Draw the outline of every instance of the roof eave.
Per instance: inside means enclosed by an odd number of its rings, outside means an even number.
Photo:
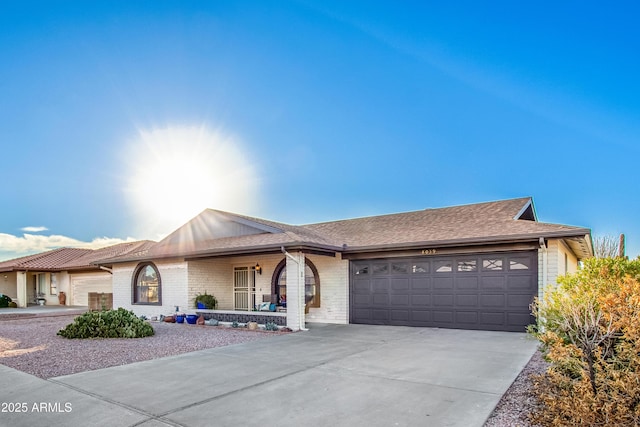
[[[591,233],[589,229],[577,229],[576,230],[541,233],[533,233],[517,235],[493,236],[478,238],[451,239],[388,244],[360,246],[348,246],[341,251],[345,253],[368,252],[379,250],[382,251],[390,250],[423,248],[444,247],[484,245],[491,243],[501,244],[508,243],[521,243],[525,242],[538,241],[540,237],[547,238],[566,238],[570,237],[579,238],[584,238]]]
[[[292,242],[288,243],[248,246],[235,248],[231,249],[227,248],[212,250],[207,250],[167,254],[146,254],[140,257],[135,257],[112,259],[106,259],[93,263],[98,266],[102,265],[107,266],[120,263],[146,261],[177,258],[194,259],[201,258],[256,254],[275,253],[280,253],[282,247],[291,251],[296,250],[320,252],[331,254],[342,251],[342,247],[304,242]]]

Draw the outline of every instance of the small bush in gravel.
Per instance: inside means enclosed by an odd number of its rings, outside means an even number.
[[[68,338],[139,338],[154,335],[153,327],[148,323],[136,316],[132,311],[128,311],[122,308],[115,310],[110,310],[94,312],[87,312],[75,318],[73,323],[58,331],[58,335]]]
[[[267,322],[265,325],[265,330],[270,331],[278,331],[278,325],[274,322]]]

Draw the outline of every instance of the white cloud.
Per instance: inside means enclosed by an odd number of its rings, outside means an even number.
[[[89,242],[81,241],[70,237],[59,235],[35,235],[26,233],[22,236],[0,233],[0,260],[5,260],[47,251],[62,247],[66,247],[96,249],[121,243],[135,241],[137,240],[130,237],[126,239],[103,237],[98,237]]]
[[[41,226],[26,226],[28,227],[23,227],[21,230],[25,232],[29,232],[33,233],[34,232],[38,232],[47,231],[48,229],[47,227]]]

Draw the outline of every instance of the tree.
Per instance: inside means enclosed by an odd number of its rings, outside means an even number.
[[[594,250],[594,254],[596,258],[613,258],[623,255],[620,252],[620,245],[621,239],[611,235],[606,235],[602,236],[595,236],[593,240]]]

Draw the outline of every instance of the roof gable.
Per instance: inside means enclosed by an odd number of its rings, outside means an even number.
[[[179,249],[181,253],[193,251],[205,242],[221,239],[239,238],[245,236],[250,236],[268,233],[272,234],[283,233],[283,229],[275,226],[276,223],[269,223],[251,218],[230,213],[211,209],[207,209],[163,239],[155,246],[154,251],[166,253],[169,248]]]
[[[532,199],[529,199],[527,203],[520,210],[513,219],[516,220],[521,220],[538,221],[536,212],[534,208]]]

